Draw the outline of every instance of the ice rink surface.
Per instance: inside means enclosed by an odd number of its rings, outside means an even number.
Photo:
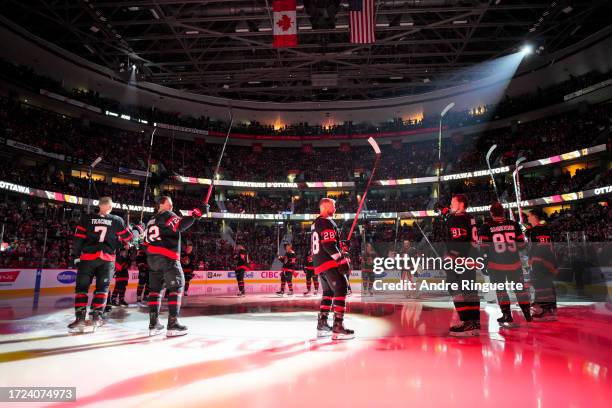
[[[559,305],[559,322],[536,323],[511,330],[500,330],[495,320],[499,315],[498,305],[482,302],[482,332],[480,337],[460,339],[447,337],[447,330],[454,317],[451,303],[418,299],[408,303],[362,301],[358,293],[350,298],[346,326],[356,331],[356,339],[349,341],[317,340],[315,328],[318,298],[301,296],[279,298],[272,293],[277,285],[270,285],[270,293],[249,294],[244,298],[235,298],[233,286],[211,291],[198,287],[184,302],[182,322],[188,326],[191,333],[180,338],[148,337],[148,313],[144,307],[114,308],[106,325],[92,334],[70,335],[65,326],[73,320],[72,295],[43,296],[34,303],[32,297],[0,297],[0,386],[77,386],[77,403],[38,403],[0,404],[4,406],[157,407],[403,407],[412,406],[435,407],[609,407],[612,400],[612,306],[608,303],[576,303]],[[516,321],[523,322],[520,312],[514,311]],[[133,303],[135,294],[130,290],[127,300]],[[161,320],[165,325],[166,315],[164,307]]]

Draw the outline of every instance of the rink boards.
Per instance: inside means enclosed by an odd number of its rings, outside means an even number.
[[[39,289],[41,293],[68,293],[73,291],[76,278],[76,269],[46,269],[42,270],[27,268],[10,268],[8,269],[0,269],[0,294],[30,294]],[[227,285],[236,283],[235,271],[210,270],[212,271],[194,271],[194,275],[190,285]],[[280,281],[280,270],[258,270],[256,271],[246,271],[245,278],[247,285],[254,284],[275,284]],[[138,269],[130,269],[129,274],[129,280],[128,287],[136,287],[138,282]],[[305,283],[306,274],[301,270],[296,272],[294,283]],[[351,282],[361,283],[361,271],[355,269],[351,274]]]

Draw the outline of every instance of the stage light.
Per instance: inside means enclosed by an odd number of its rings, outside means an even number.
[[[524,55],[528,55],[533,53],[533,46],[526,44],[521,49],[521,53]]]

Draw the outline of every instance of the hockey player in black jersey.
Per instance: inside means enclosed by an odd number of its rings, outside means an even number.
[[[313,258],[312,254],[308,253],[303,261],[303,267],[306,277],[306,286],[307,288],[305,293],[304,291],[304,296],[310,296],[311,292],[311,286],[314,285],[314,295],[318,295],[319,285],[319,281],[318,276],[314,273]]]
[[[136,262],[139,272],[138,276],[137,297],[137,303],[142,306],[146,306],[144,302],[146,302],[148,298],[149,290],[149,268],[147,262],[146,248],[143,243],[137,251],[136,256]]]
[[[445,257],[455,260],[472,256],[475,250],[477,241],[477,231],[474,217],[466,212],[468,204],[467,198],[462,194],[456,194],[451,201],[450,216],[448,216],[444,225],[443,231],[446,236],[446,250]],[[464,283],[469,287],[475,280],[476,274],[475,269],[467,269],[461,273],[456,270],[446,270],[447,283],[456,283],[459,289],[450,291],[457,312],[461,321],[460,325],[451,327],[449,332],[450,336],[478,336],[480,332],[480,305],[477,291],[463,288]]]
[[[127,307],[128,305],[125,299],[126,290],[128,285],[130,260],[128,244],[127,243],[118,251],[115,263],[115,272],[114,277],[115,285],[111,295],[111,300],[107,306],[116,306]]]
[[[247,251],[241,244],[236,247],[236,252],[234,256],[234,261],[236,262],[235,273],[236,278],[238,286],[238,297],[245,297],[245,289],[244,278],[245,272],[250,270],[251,268],[250,258]]]
[[[297,266],[297,256],[295,252],[294,252],[290,243],[286,243],[284,246],[285,251],[285,255],[277,257],[282,262],[281,281],[281,286],[280,290],[275,293],[279,296],[284,296],[285,286],[287,283],[288,289],[288,295],[291,296],[294,294],[293,289],[293,285],[292,281],[295,270]]]
[[[531,228],[528,229],[528,238],[530,243],[529,256],[529,261],[531,268],[531,280],[535,292],[533,320],[538,322],[543,321],[557,321],[556,312],[557,307],[556,300],[556,293],[554,283],[554,277],[559,273],[557,268],[552,246],[552,239],[550,229],[547,224],[543,213],[537,209],[533,209],[528,213],[528,218]]]
[[[375,249],[371,242],[368,242],[365,247],[365,251],[363,260],[362,277],[362,297],[370,296],[374,296],[373,287],[375,279],[374,268],[374,260],[377,256]]]
[[[317,333],[318,337],[332,336],[332,339],[354,339],[354,331],[345,328],[343,323],[346,304],[347,284],[345,276],[350,270],[350,260],[342,254],[340,243],[340,238],[338,229],[332,218],[336,211],[335,200],[328,198],[322,198],[319,205],[320,213],[311,226],[311,249],[316,274],[320,277],[323,292],[317,326]],[[328,314],[333,309],[334,315],[333,328],[328,325]]]
[[[196,265],[196,255],[193,251],[193,245],[191,242],[187,242],[185,246],[184,250],[181,256],[181,265],[183,269],[185,280],[184,296],[188,296],[188,293],[190,282],[193,278]]]
[[[486,264],[491,283],[497,284],[512,283],[518,289],[514,290],[520,307],[527,322],[531,322],[530,301],[530,295],[525,286],[522,267],[518,251],[525,248],[525,239],[519,224],[504,217],[504,207],[497,201],[491,205],[490,212],[492,219],[486,222],[482,227],[479,234],[481,242],[481,248],[486,257]],[[498,302],[503,315],[497,320],[501,327],[506,328],[516,327],[511,313],[510,300],[507,290],[496,290]]]
[[[117,251],[123,243],[127,242],[132,238],[132,234],[125,224],[122,218],[112,214],[113,203],[111,197],[102,197],[99,201],[99,212],[95,214],[84,214],[77,225],[74,236],[74,241],[72,249],[72,256],[78,268],[75,289],[75,311],[76,319],[68,327],[71,333],[82,333],[85,329],[86,310],[88,302],[88,290],[95,276],[96,286],[92,303],[92,326],[94,331],[99,326],[103,324],[102,316],[107,300],[110,282],[113,274]]]
[[[180,261],[181,245],[181,233],[193,225],[194,221],[203,215],[199,209],[194,209],[191,216],[181,217],[172,212],[173,206],[171,198],[163,195],[160,200],[158,213],[150,219],[146,226],[145,245],[147,249],[147,262],[150,269],[149,280],[150,290],[148,299],[150,318],[149,331],[150,335],[160,334],[164,327],[159,322],[159,315],[161,304],[161,292],[164,282],[169,293],[168,300],[169,313],[167,330],[166,335],[170,337],[179,336],[187,334],[187,327],[179,323],[178,319],[185,280]]]

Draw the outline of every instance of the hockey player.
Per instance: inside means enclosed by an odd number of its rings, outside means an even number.
[[[194,271],[197,263],[195,254],[193,251],[193,246],[191,242],[186,242],[185,248],[181,257],[181,265],[183,269],[185,277],[185,283],[184,296],[188,296],[188,291],[190,283],[194,275]]]
[[[234,256],[234,260],[236,263],[235,274],[238,286],[238,292],[237,296],[241,297],[245,297],[245,291],[244,276],[246,271],[250,270],[250,259],[248,254],[246,250],[241,244],[236,247],[236,252]]]
[[[525,287],[522,267],[518,251],[526,247],[523,233],[519,224],[504,217],[504,207],[498,202],[494,202],[490,208],[491,219],[482,226],[479,236],[481,241],[481,247],[487,258],[487,267],[491,283],[496,284],[509,282],[515,285],[521,284],[521,289],[516,288],[515,293],[520,307],[527,322],[531,322],[530,301],[530,295]],[[509,293],[505,289],[496,291],[498,302],[503,315],[497,320],[502,328],[516,327],[511,313]]]
[[[279,296],[283,296],[285,289],[285,283],[288,287],[288,295],[291,296],[294,294],[293,289],[293,285],[292,281],[295,270],[297,266],[297,256],[295,252],[294,252],[290,243],[284,244],[285,251],[285,255],[277,257],[282,262],[281,281],[281,286],[280,290],[275,293]]]
[[[336,211],[335,200],[328,198],[322,198],[319,205],[320,213],[311,226],[311,251],[313,255],[313,262],[315,269],[315,274],[319,275],[323,291],[317,325],[317,337],[323,337],[331,335],[333,339],[354,339],[354,331],[346,328],[343,324],[347,291],[347,281],[345,276],[350,270],[350,260],[344,256],[340,248],[340,240],[338,228],[332,218]],[[334,322],[331,328],[328,323],[328,315],[333,306]]]
[[[348,259],[350,259],[350,243],[346,241],[340,241],[340,248],[343,256],[347,258]],[[345,277],[347,285],[347,297],[350,297],[352,294],[352,289],[350,283],[350,271],[348,271],[345,275]]]
[[[365,248],[364,261],[364,265],[362,269],[362,297],[373,296],[373,287],[375,278],[374,269],[374,259],[377,255],[372,243],[368,242]]]
[[[310,296],[311,292],[311,287],[314,283],[314,293],[315,297],[318,293],[319,287],[319,281],[318,276],[314,273],[313,258],[312,253],[309,252],[304,259],[303,264],[303,268],[306,275],[306,285],[307,289],[303,296]]]
[[[443,230],[446,236],[446,251],[445,258],[452,259],[456,262],[460,258],[466,258],[474,253],[477,240],[477,230],[474,217],[466,212],[468,204],[467,197],[461,193],[452,197],[450,210],[451,214],[447,218]],[[449,335],[458,337],[471,336],[478,336],[480,332],[480,306],[477,290],[463,290],[463,281],[470,286],[475,280],[475,269],[467,269],[461,273],[452,269],[446,271],[447,283],[456,283],[459,289],[450,291],[457,312],[462,324],[450,328]]]
[[[146,248],[143,243],[138,250],[136,256],[136,261],[139,272],[138,276],[137,297],[137,303],[140,305],[144,305],[143,301],[144,303],[148,299],[149,289],[148,283],[149,279],[149,268],[147,262]]]
[[[528,230],[528,236],[530,244],[529,257],[529,261],[531,268],[531,281],[534,287],[535,292],[534,307],[535,310],[533,316],[534,321],[557,321],[556,312],[557,307],[556,300],[556,293],[554,283],[554,278],[558,273],[554,254],[552,250],[552,239],[550,230],[544,218],[544,214],[539,209],[532,209],[528,215],[528,220],[531,227]]]
[[[115,263],[115,285],[111,295],[110,305],[115,306],[127,307],[128,303],[124,300],[129,278],[129,271],[130,261],[128,245],[127,242],[118,252]]]
[[[78,267],[75,288],[75,311],[76,319],[68,327],[70,333],[83,333],[85,328],[86,309],[88,302],[88,292],[94,276],[96,280],[96,286],[92,303],[92,326],[94,331],[99,326],[103,324],[102,315],[107,300],[110,282],[113,274],[117,251],[120,246],[131,239],[132,235],[122,218],[112,214],[113,203],[111,197],[102,197],[99,201],[99,212],[95,214],[84,214],[77,225],[74,237],[72,252],[74,263]]]
[[[169,293],[168,302],[169,313],[167,329],[167,337],[181,336],[187,334],[187,327],[179,323],[178,319],[185,280],[180,261],[181,243],[181,233],[193,225],[194,221],[202,216],[201,211],[197,208],[193,210],[191,216],[181,217],[172,212],[173,206],[171,198],[163,195],[160,200],[158,213],[149,220],[146,227],[145,245],[147,249],[147,262],[150,269],[149,279],[150,291],[148,299],[150,319],[149,334],[154,335],[161,333],[164,327],[159,323],[159,315],[161,304],[161,291],[165,281],[166,289]]]

